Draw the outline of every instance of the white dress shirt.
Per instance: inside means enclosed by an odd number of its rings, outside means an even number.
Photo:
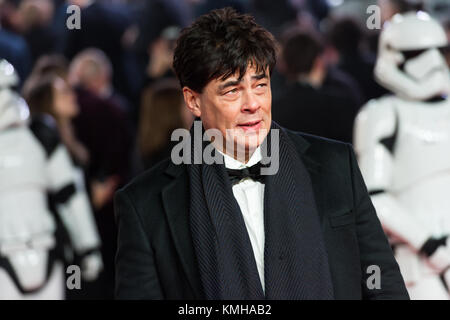
[[[246,178],[235,184],[232,188],[234,196],[237,201],[241,211],[251,243],[257,267],[263,290],[264,290],[264,244],[265,240],[264,227],[264,184],[253,180],[249,178]],[[224,163],[226,168],[231,169],[241,169],[252,166],[260,161],[262,157],[260,147],[258,147],[253,154],[247,163],[245,164],[219,151],[224,157]]]

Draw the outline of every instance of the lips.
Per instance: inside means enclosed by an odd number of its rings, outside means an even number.
[[[257,130],[260,128],[261,124],[261,120],[257,120],[255,121],[251,121],[239,124],[238,123],[238,127],[242,128],[244,131],[253,130]]]

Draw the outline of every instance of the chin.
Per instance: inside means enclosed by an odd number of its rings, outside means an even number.
[[[239,134],[235,139],[236,144],[241,148],[245,148],[245,150],[253,150],[257,148],[264,140],[265,136],[266,137],[267,133],[264,133],[265,130],[257,130],[259,131],[252,132],[248,132],[244,134]]]

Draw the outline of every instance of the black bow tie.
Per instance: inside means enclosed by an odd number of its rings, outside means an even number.
[[[261,168],[266,167],[265,165],[261,164],[261,162],[259,162],[251,167],[247,167],[242,169],[230,169],[226,168],[226,169],[228,173],[231,184],[233,185],[240,182],[242,180],[246,178],[250,178],[251,179],[259,182],[264,183],[264,181],[265,175],[261,175]]]

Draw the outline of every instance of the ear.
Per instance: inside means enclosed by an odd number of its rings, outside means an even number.
[[[187,87],[183,87],[183,94],[185,102],[187,107],[190,111],[195,117],[200,117],[201,115],[201,110],[199,104],[199,94],[191,89]]]

